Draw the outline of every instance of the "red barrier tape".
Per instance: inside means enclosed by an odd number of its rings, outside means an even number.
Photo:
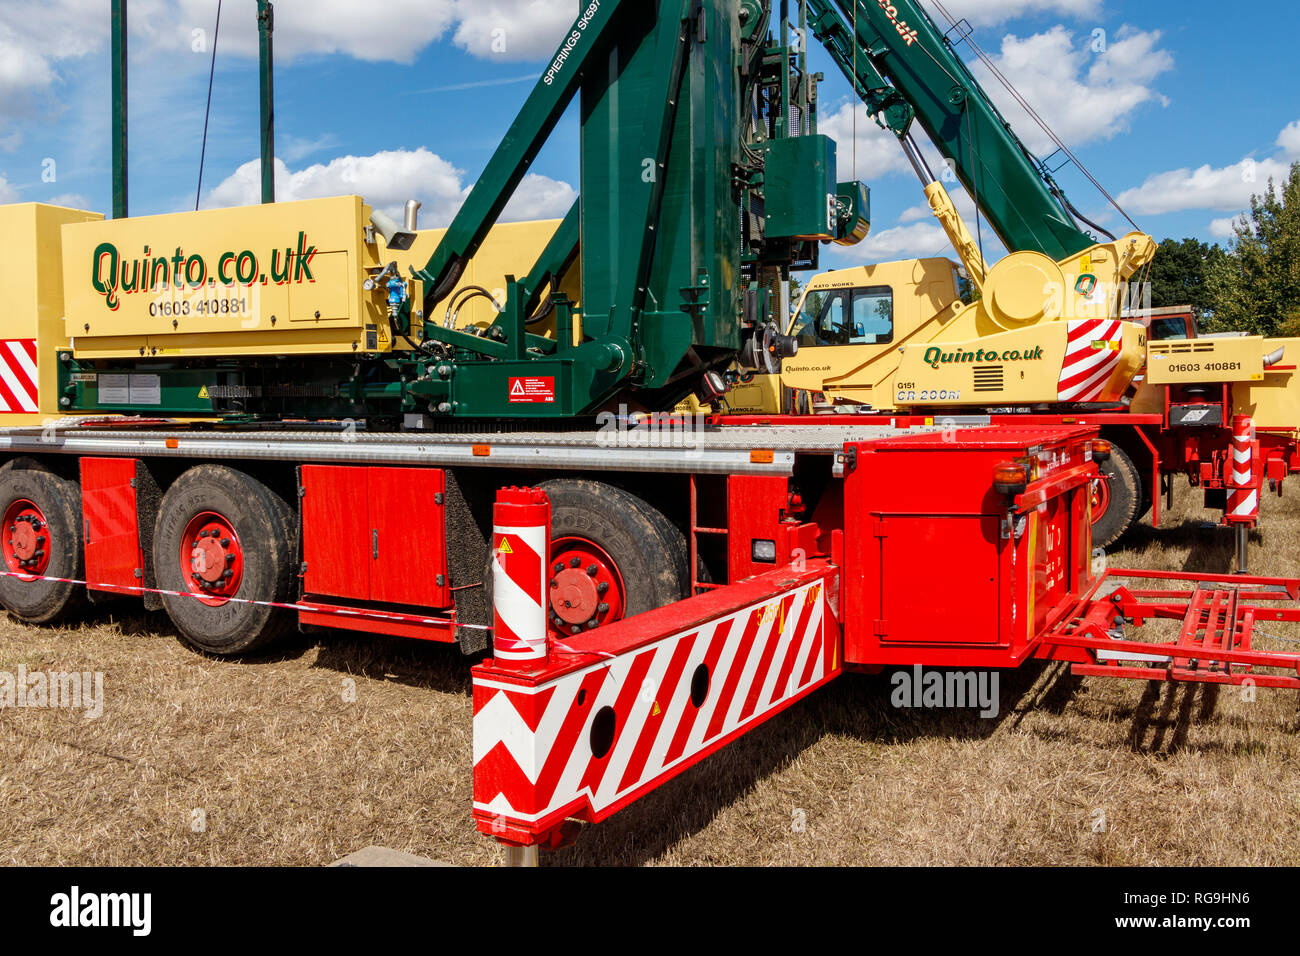
[[[228,602],[275,608],[284,610],[328,614],[411,624],[442,624],[463,628],[490,631],[491,627],[483,625],[461,624],[452,619],[427,617],[362,609],[347,609],[330,606],[320,606],[296,603],[273,602],[234,598],[225,598]],[[16,577],[26,581],[44,581],[56,583],[67,583],[96,590],[115,592],[125,592],[205,599],[210,596],[191,592],[180,592],[169,590],[136,586],[92,584],[82,580],[30,575],[18,572],[0,571],[0,576]]]

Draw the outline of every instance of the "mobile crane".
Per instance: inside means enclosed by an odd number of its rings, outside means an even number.
[[[816,91],[786,5],[754,0],[589,0],[462,208],[422,265],[429,239],[353,197],[275,204],[266,174],[263,206],[138,218],[125,216],[125,99],[116,97],[115,219],[33,203],[4,208],[5,400],[21,417],[0,431],[0,602],[23,622],[59,621],[85,602],[130,595],[167,612],[185,642],[212,655],[250,654],[293,628],[342,628],[494,649],[474,670],[474,816],[480,830],[516,848],[552,847],[571,836],[570,818],[600,821],[847,671],[897,666],[1010,667],[1045,658],[1107,676],[1300,688],[1300,656],[1254,647],[1255,620],[1300,620],[1300,580],[1174,575],[1164,591],[1124,583],[1091,548],[1091,487],[1111,450],[1092,426],[1058,423],[991,429],[902,428],[888,421],[632,427],[616,404],[663,409],[689,390],[716,399],[734,359],[776,368],[796,350],[775,324],[775,286],[793,266],[816,268],[818,242],[861,239],[869,222],[866,186],[834,181],[834,143],[816,132]],[[581,106],[581,203],[544,241],[534,233],[519,268],[485,264],[493,223],[568,103]],[[457,322],[458,310],[504,268],[505,302],[487,327]],[[1184,621],[1175,641],[1136,640],[1135,627],[1159,617]],[[115,77],[125,72],[125,2],[115,0]],[[270,169],[269,100],[264,95],[263,173]],[[572,262],[580,262],[579,301],[565,291]],[[947,561],[940,587],[926,569],[939,551]],[[263,51],[270,48],[271,4],[262,3]],[[1258,491],[1258,475],[1245,474],[1238,492]],[[840,4],[861,24],[868,6]],[[1067,246],[1083,237],[1049,226]]]
[[[1300,468],[1300,378],[1285,357],[1300,354],[1300,341],[1252,337],[1153,340],[1128,307],[1129,281],[1149,263],[1156,245],[1139,231],[1117,239],[1083,217],[1047,168],[1017,137],[955,50],[969,31],[958,21],[944,34],[916,0],[858,4],[851,26],[829,0],[810,0],[806,22],[884,129],[895,134],[924,187],[929,206],[960,259],[908,260],[820,273],[808,281],[783,331],[796,340],[801,352],[777,373],[744,373],[727,397],[730,410],[742,414],[810,413],[815,405],[887,416],[970,420],[971,413],[988,413],[980,421],[1085,420],[1100,427],[1115,448],[1094,491],[1095,543],[1109,548],[1151,509],[1158,525],[1161,499],[1172,497],[1174,475],[1187,475],[1230,522],[1227,493],[1233,420],[1249,416],[1259,438],[1264,471],[1278,492],[1286,476]],[[943,184],[932,172],[911,132],[919,124],[1010,254],[990,268]],[[1084,226],[1106,235],[1108,243],[1096,245]]]

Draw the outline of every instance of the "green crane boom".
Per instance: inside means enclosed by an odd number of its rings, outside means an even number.
[[[947,39],[915,0],[807,0],[809,29],[830,54],[873,116],[902,140],[917,121],[966,188],[1009,252],[1036,251],[1060,262],[1094,245],[1097,240],[1079,228],[1066,208],[1064,195],[1049,173],[1018,138]]]

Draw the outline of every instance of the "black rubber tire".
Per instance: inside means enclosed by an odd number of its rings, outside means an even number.
[[[61,478],[33,459],[19,457],[0,467],[0,517],[7,511],[9,504],[18,499],[26,499],[37,505],[45,516],[52,541],[59,542],[58,550],[53,550],[44,577],[84,580],[84,540],[80,488],[76,482]],[[30,624],[45,624],[58,621],[82,609],[87,602],[84,586],[54,581],[25,581],[17,577],[0,576],[0,601],[17,619]]]
[[[169,591],[188,592],[178,558],[182,535],[193,517],[207,510],[219,513],[231,522],[243,548],[243,573],[236,599],[289,603],[294,600],[295,557],[298,552],[295,514],[280,496],[251,476],[230,467],[204,464],[185,471],[167,491],[160,505],[154,533],[153,562],[159,588]],[[185,641],[199,651],[217,656],[237,656],[263,649],[294,626],[293,611],[233,601],[214,607],[187,596],[163,595],[163,606]]]
[[[626,618],[670,604],[688,596],[690,591],[689,555],[684,534],[658,510],[640,498],[622,489],[604,483],[579,479],[556,479],[539,485],[550,497],[552,512],[552,540],[578,534],[603,548],[617,564],[626,590]]]
[[[1110,498],[1108,507],[1099,515],[1094,512],[1092,533],[1093,547],[1109,548],[1121,539],[1138,521],[1143,513],[1141,509],[1142,495],[1142,483],[1137,469],[1127,454],[1117,445],[1112,445],[1111,457],[1100,465],[1100,472],[1109,478]]]

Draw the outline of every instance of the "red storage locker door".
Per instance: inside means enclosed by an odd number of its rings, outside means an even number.
[[[370,600],[385,603],[440,608],[451,605],[447,581],[444,509],[438,502],[445,489],[444,473],[437,469],[405,468],[370,468],[369,474],[370,543],[371,549]]]
[[[306,594],[366,601],[370,596],[370,568],[369,529],[367,467],[304,466],[301,473],[303,558],[305,563],[304,588]]]
[[[446,486],[442,469],[332,466],[304,466],[302,470],[302,513],[306,595],[431,608],[447,608],[451,602],[447,578],[444,509],[440,501]]]
[[[886,516],[877,523],[880,546],[880,615],[872,624],[882,643],[961,644],[1002,644],[998,625],[1004,608],[999,549],[999,518],[991,515]]]
[[[81,482],[85,543],[85,567],[86,579],[91,590],[118,591],[142,586],[144,565],[138,526],[136,487],[137,461],[133,459],[84,458],[81,462]]]

